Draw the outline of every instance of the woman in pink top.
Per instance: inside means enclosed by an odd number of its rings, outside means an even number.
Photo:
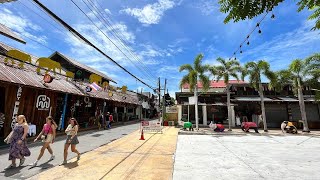
[[[44,141],[44,143],[40,151],[40,153],[37,159],[32,165],[32,167],[35,167],[43,155],[45,150],[47,149],[51,155],[50,159],[47,161],[50,161],[54,159],[55,157],[52,150],[50,146],[50,143],[53,143],[56,135],[56,132],[57,124],[56,124],[51,116],[48,116],[46,119],[46,125],[45,123],[42,130],[40,133],[34,141],[35,142],[41,137],[43,143]]]

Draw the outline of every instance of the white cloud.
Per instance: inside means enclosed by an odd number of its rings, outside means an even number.
[[[202,0],[198,1],[195,5],[195,7],[199,9],[203,15],[208,15],[206,16],[212,15],[216,16],[220,18],[223,16],[226,16],[221,13],[220,14],[219,6],[218,2],[214,0]]]
[[[112,15],[110,14],[112,14],[110,10],[106,8],[104,11],[108,14]]]
[[[132,16],[137,18],[141,23],[145,25],[158,24],[164,14],[164,12],[174,7],[175,6],[175,2],[171,0],[159,0],[159,1],[153,4],[148,4],[142,8],[127,8],[120,11],[120,12],[125,13]]]
[[[40,32],[44,30],[39,26],[35,24],[30,20],[26,17],[21,15],[17,15],[8,9],[4,8],[5,9],[0,9],[0,11],[1,23],[17,32],[22,35],[26,37],[44,44],[47,44],[47,37],[43,35],[36,36],[32,34],[36,34],[33,32]]]

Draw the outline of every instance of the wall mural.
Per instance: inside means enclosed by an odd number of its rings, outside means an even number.
[[[18,66],[21,68],[25,67],[24,66],[24,63],[27,62],[31,63],[31,56],[27,54],[17,50],[9,50],[7,53],[7,54],[9,57],[5,58],[4,63],[6,63],[7,64],[10,59],[11,61],[12,66],[14,63],[15,65],[14,59],[8,58],[11,57],[22,61],[24,62],[20,62]]]
[[[54,72],[55,75],[56,73],[56,69],[59,69],[61,74],[61,70],[62,68],[60,63],[52,60],[48,58],[42,57],[43,58],[39,58],[36,62],[36,65],[37,63],[39,67],[38,67],[36,71],[38,72],[36,73],[40,73],[40,67],[45,68],[47,69],[45,73],[48,73],[49,69],[50,70]]]
[[[50,98],[45,95],[39,95],[37,99],[36,106],[37,109],[40,110],[49,110],[50,104]]]

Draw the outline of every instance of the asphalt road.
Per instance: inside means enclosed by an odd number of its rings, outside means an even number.
[[[3,170],[12,162],[8,160],[8,149],[1,149],[0,154],[0,179],[25,179],[33,176],[41,172],[58,165],[63,161],[63,151],[65,140],[65,136],[63,137],[58,137],[56,141],[51,146],[53,150],[56,157],[53,161],[48,162],[50,155],[48,151],[46,150],[44,155],[35,168],[31,168],[30,164],[35,161],[40,151],[42,144],[39,140],[38,143],[34,143],[29,146],[31,152],[31,156],[26,158],[26,160],[23,166],[7,170]],[[139,122],[134,124],[116,127],[108,130],[94,130],[85,132],[81,132],[78,137],[80,142],[77,146],[77,148],[80,153],[84,153],[92,150],[97,148],[110,142],[120,138],[139,129]],[[72,153],[69,148],[68,160],[76,156],[76,154]],[[19,164],[19,160],[17,160],[16,164]]]

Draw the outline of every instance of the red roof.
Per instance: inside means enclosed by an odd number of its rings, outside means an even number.
[[[226,87],[226,83],[225,85],[224,80],[218,80],[220,81],[212,80],[210,83],[210,88],[224,88]],[[239,81],[235,80],[229,80],[229,83],[232,84],[246,84],[247,82],[240,80]],[[186,84],[184,85],[183,86],[184,89],[189,89],[189,84]],[[203,87],[201,82],[198,82],[198,88],[202,88]]]

